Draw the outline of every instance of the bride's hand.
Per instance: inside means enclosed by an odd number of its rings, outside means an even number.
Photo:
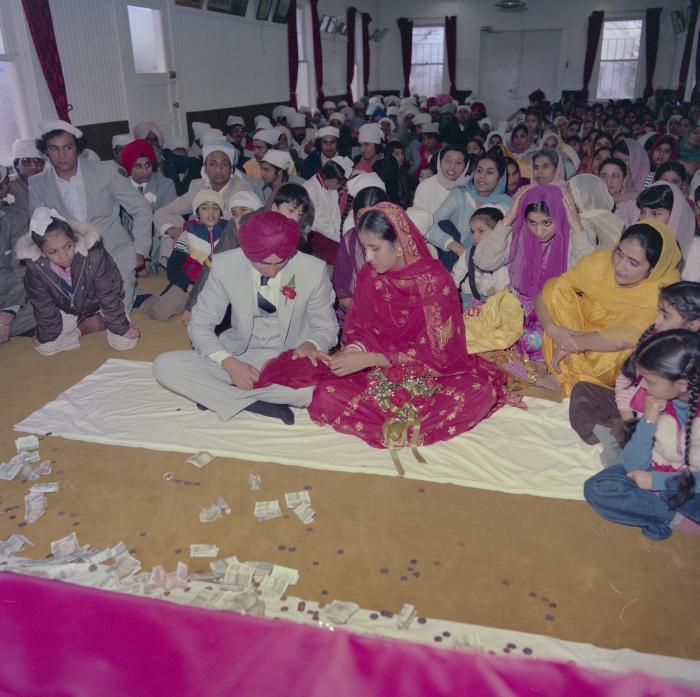
[[[328,365],[332,373],[338,376],[343,376],[358,372],[372,366],[372,355],[361,351],[353,351],[343,350],[330,357]]]

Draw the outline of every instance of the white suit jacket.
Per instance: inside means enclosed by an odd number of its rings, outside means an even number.
[[[194,307],[188,327],[188,334],[195,348],[207,356],[222,351],[238,356],[246,352],[251,342],[257,290],[254,286],[250,263],[241,248],[214,254],[212,268]],[[281,297],[277,307],[280,337],[286,349],[296,348],[305,341],[314,341],[321,351],[329,351],[337,342],[339,327],[333,307],[335,296],[325,262],[298,251],[280,272],[281,287],[293,285],[297,296],[293,299]],[[213,330],[222,321],[229,303],[232,307],[231,328],[217,337]]]

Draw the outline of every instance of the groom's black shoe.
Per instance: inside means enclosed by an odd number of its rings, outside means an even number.
[[[294,415],[289,406],[285,405],[270,403],[262,401],[257,401],[245,408],[245,410],[261,415],[279,419],[287,425],[293,425],[295,421]]]

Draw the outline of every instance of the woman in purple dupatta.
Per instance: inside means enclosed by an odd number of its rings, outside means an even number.
[[[357,226],[356,225],[342,236],[333,269],[333,275],[332,280],[338,301],[336,315],[342,329],[344,321],[355,291],[355,280],[358,272],[365,262],[364,250],[360,242]],[[387,193],[378,187],[367,187],[359,191],[353,202],[353,218],[357,222],[365,211],[378,203],[388,201]]]

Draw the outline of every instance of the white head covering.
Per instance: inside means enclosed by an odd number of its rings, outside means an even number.
[[[51,209],[42,206],[37,208],[32,215],[29,226],[30,232],[35,233],[41,237],[43,237],[48,227],[53,223],[53,219],[57,219],[67,223],[66,219],[59,215],[55,209]]]
[[[394,106],[398,107],[402,103],[398,96],[394,95],[390,95],[384,98],[384,102],[387,107]]]
[[[287,107],[283,105],[278,105],[273,108],[272,115],[272,119],[276,121],[281,118],[286,118],[286,114],[285,110]]]
[[[360,127],[359,131],[358,142],[361,143],[367,143],[382,144],[384,137],[384,135],[379,125],[375,123],[369,123],[371,124],[366,124]]]
[[[399,107],[395,106],[389,106],[387,109],[387,116],[398,116],[399,114]]]
[[[336,106],[334,102],[329,100],[327,100],[322,103],[322,107],[324,110],[335,109]]]
[[[581,218],[590,221],[595,229],[598,240],[597,249],[612,249],[617,245],[625,225],[624,221],[612,212],[614,205],[614,201],[605,184],[599,177],[590,173],[582,173],[573,177],[569,182],[569,188]]]
[[[208,188],[201,188],[195,195],[192,205],[192,209],[195,213],[200,205],[205,202],[210,202],[216,204],[220,208],[222,215],[226,213],[223,200],[220,193]]]
[[[39,123],[39,129],[42,136],[49,132],[56,130],[60,130],[68,132],[78,139],[83,136],[83,132],[71,124],[63,120],[57,120],[44,120]]]
[[[202,146],[213,140],[218,140],[223,138],[223,132],[219,129],[210,128],[201,135],[199,139]]]
[[[487,136],[484,143],[484,150],[487,151],[492,147],[491,141],[494,136],[500,136],[502,145],[507,145],[508,141],[507,136],[502,132],[498,130],[492,130]]]
[[[287,124],[288,128],[301,128],[306,126],[306,118],[304,114],[295,112],[288,116],[287,120]]]
[[[289,153],[285,151],[275,150],[270,149],[265,154],[262,161],[267,162],[278,168],[283,170],[290,174],[294,171],[294,163]]]
[[[134,139],[132,135],[127,133],[128,134],[122,134],[114,135],[111,140],[112,148],[113,149],[118,146],[125,146],[129,144]]]
[[[490,118],[489,117],[485,117],[477,122],[480,128],[482,128],[487,125],[492,128],[493,124]]]
[[[188,142],[184,137],[173,135],[166,138],[164,147],[172,151],[179,148],[188,149]]]
[[[338,108],[347,107],[348,105],[348,104],[347,100],[343,100],[345,99],[338,101],[337,106]]]
[[[334,127],[328,126],[319,129],[316,138],[331,137],[338,139],[340,134],[338,129]]]
[[[266,143],[271,146],[277,145],[280,136],[280,132],[278,129],[270,128],[268,129],[264,129],[257,131],[254,135],[254,139],[260,140]]]
[[[694,214],[687,200],[679,187],[669,182],[663,181],[656,181],[647,188],[666,186],[671,189],[673,196],[673,206],[671,212],[670,218],[667,224],[675,234],[684,259],[687,260],[694,239],[696,223]]]
[[[434,122],[431,122],[423,125],[421,131],[421,135],[428,134],[439,135],[439,128],[438,124]]]
[[[371,172],[372,173],[361,173],[350,178],[347,183],[347,187],[349,194],[355,198],[361,190],[371,187],[377,187],[386,192],[386,186],[382,179],[375,173]]]
[[[201,136],[209,130],[211,129],[211,125],[207,123],[195,121],[192,124],[192,128],[195,140],[200,140]]]
[[[244,207],[256,211],[264,205],[253,191],[239,191],[233,194],[229,199],[228,205],[230,210],[235,207]]]
[[[431,123],[432,119],[430,115],[425,113],[417,113],[414,118],[414,125],[419,124],[423,125]]]
[[[229,115],[227,118],[226,125],[229,129],[231,126],[238,125],[244,128],[245,124],[243,118],[237,115]]]
[[[346,119],[345,115],[339,112],[333,112],[327,119],[328,123],[329,123],[333,121],[340,121],[342,125],[343,123],[344,125]]]
[[[302,114],[311,114],[311,110],[308,106],[304,105],[303,105],[298,107],[297,111]]]
[[[345,156],[337,155],[330,159],[340,165],[344,171],[346,180],[350,176],[354,167],[354,163],[353,160]]]
[[[203,160],[205,163],[209,154],[216,151],[220,151],[227,155],[232,167],[236,165],[238,161],[239,154],[238,150],[229,143],[224,137],[208,140],[202,149]]]
[[[257,115],[254,120],[255,128],[257,131],[262,129],[267,130],[273,129],[273,125],[268,117],[264,115]]]
[[[45,159],[45,155],[36,148],[35,139],[19,139],[14,141],[12,148],[12,158],[13,160],[25,158],[38,158]]]

